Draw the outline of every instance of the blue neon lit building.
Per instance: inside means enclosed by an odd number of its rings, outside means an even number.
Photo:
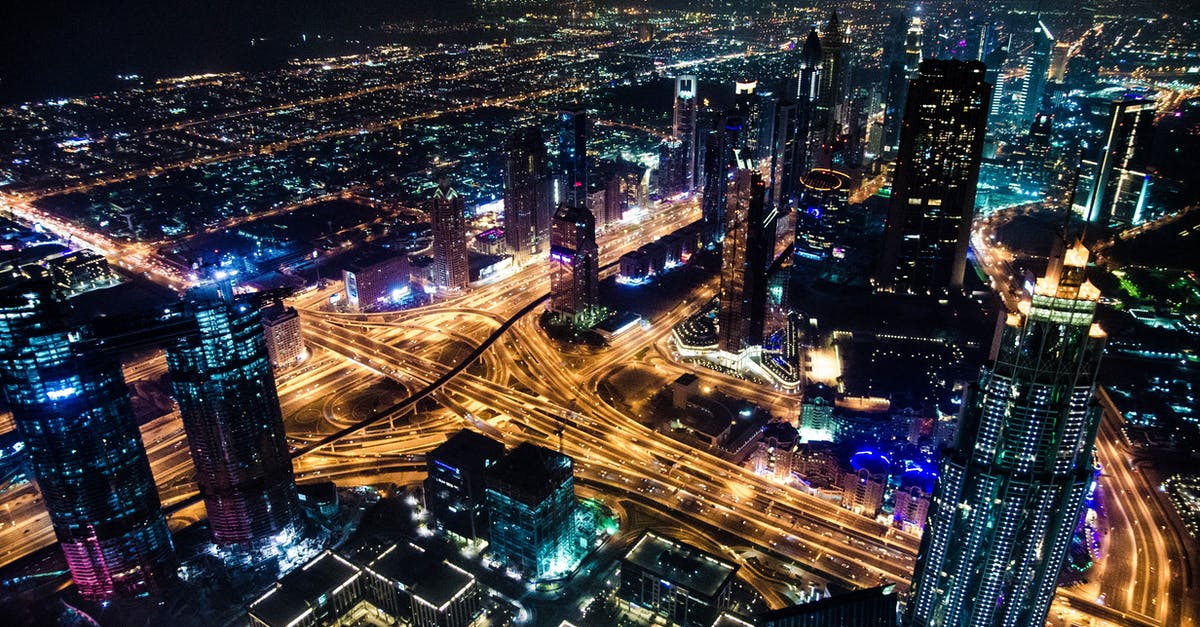
[[[1052,262],[1046,276],[1036,282],[1031,302],[1009,314],[996,361],[982,370],[978,393],[970,399],[962,417],[959,444],[943,457],[917,564],[905,625],[920,627],[946,626],[976,627],[1041,625],[1047,616],[1064,560],[1093,478],[1095,436],[1101,411],[1092,399],[1106,334],[1092,321],[1101,293],[1084,278],[1089,252],[1080,242]]]
[[[168,343],[166,353],[175,395],[182,417],[196,471],[196,480],[206,508],[214,542],[220,547],[237,551],[266,550],[297,532],[301,516],[275,383],[269,363],[259,309],[249,303],[195,291],[179,305],[179,315],[194,319],[199,330]]]
[[[75,583],[81,595],[92,600],[106,600],[116,596],[138,596],[154,592],[173,576],[176,564],[172,542],[140,434],[134,420],[128,392],[118,357],[94,344],[90,328],[67,323],[68,306],[44,285],[26,281],[0,288],[0,378],[17,427],[24,440],[34,474]]]

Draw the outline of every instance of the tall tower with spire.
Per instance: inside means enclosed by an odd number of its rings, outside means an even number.
[[[912,598],[903,623],[906,627],[960,626],[991,627],[1044,624],[1094,470],[1094,445],[1101,411],[1092,398],[1106,335],[1093,319],[1101,293],[1085,277],[1089,251],[1078,242],[1051,260],[1046,276],[1038,279],[1031,298],[1008,315],[995,361],[982,369],[976,392],[967,398],[957,446],[943,456],[913,580]]]
[[[822,143],[828,149],[840,135],[842,128],[843,107],[846,95],[846,84],[848,77],[845,49],[846,41],[844,28],[835,9],[831,15],[821,36],[820,46],[822,59],[819,85],[814,120],[814,130],[818,132]]]

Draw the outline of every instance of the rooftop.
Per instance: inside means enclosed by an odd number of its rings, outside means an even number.
[[[436,460],[456,468],[481,468],[486,465],[485,460],[498,460],[504,455],[504,444],[471,430],[463,429],[453,435],[445,442],[428,453],[426,458]]]
[[[645,533],[623,559],[627,562],[654,574],[663,580],[713,598],[736,573],[738,566],[725,561],[691,546],[675,542],[652,533]]]
[[[250,613],[267,624],[283,626],[291,625],[319,604],[318,600],[343,586],[361,573],[360,569],[331,551],[326,551],[318,557],[280,579],[274,588],[250,604]]]

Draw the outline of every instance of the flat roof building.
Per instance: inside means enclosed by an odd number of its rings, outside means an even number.
[[[484,472],[504,456],[504,444],[478,433],[464,429],[453,435],[445,442],[426,454],[427,477],[424,483],[425,503],[440,528],[465,538],[487,538],[488,523],[485,499]]]
[[[270,590],[249,605],[250,624],[255,627],[312,627],[333,622],[360,602],[362,570],[347,560],[327,550],[318,557],[280,579]]]
[[[738,566],[691,546],[671,540],[653,533],[645,533],[621,560],[621,579],[617,596],[635,611],[640,610],[650,615],[665,618],[668,622],[686,627],[710,627],[730,603],[730,589]]]
[[[883,586],[855,591],[765,613],[759,616],[759,624],[763,627],[842,627],[846,626],[863,627],[895,627],[898,623],[898,600],[894,583]]]

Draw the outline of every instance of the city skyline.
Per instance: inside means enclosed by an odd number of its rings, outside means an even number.
[[[408,6],[297,7],[290,19],[268,20],[216,5],[193,28],[242,14],[243,59],[140,62],[137,39],[112,85],[80,79],[59,96],[0,107],[0,374],[8,412],[0,411],[0,602],[17,622],[173,623],[329,624],[734,625],[1196,625],[1200,478],[1187,462],[1200,450],[1195,403],[1200,305],[1194,239],[1200,183],[1187,163],[1200,152],[1200,86],[1186,61],[1200,52],[1191,9],[1166,5],[1152,18],[1124,5],[1044,8],[1013,1],[994,6],[878,2],[814,7],[453,2],[416,16]]]

